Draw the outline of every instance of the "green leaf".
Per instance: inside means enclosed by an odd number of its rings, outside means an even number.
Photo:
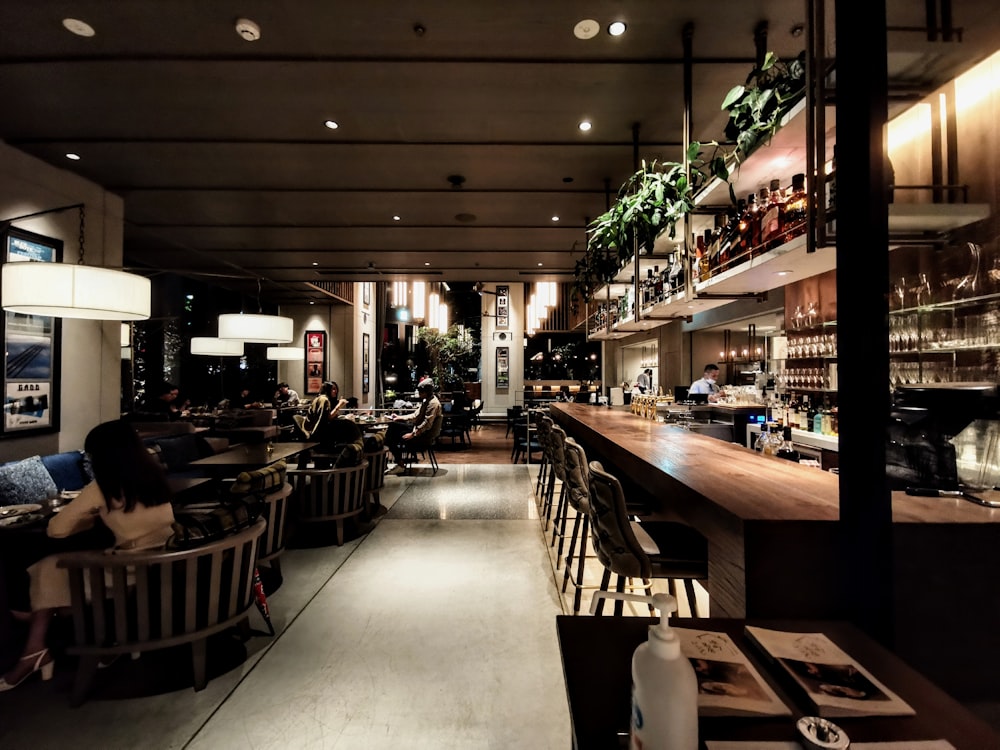
[[[729,178],[729,171],[724,158],[720,156],[713,159],[711,163],[711,171],[714,176],[727,182]]]
[[[698,156],[701,149],[701,144],[697,141],[692,141],[689,145],[687,152],[687,161],[691,162],[696,160]],[[725,107],[723,105],[723,110]]]
[[[772,51],[768,51],[765,56],[765,58],[761,67],[762,72],[770,70],[774,66],[778,59],[776,55]]]
[[[725,110],[727,109],[743,95],[746,90],[743,85],[736,85],[728,92],[724,98],[720,109]]]

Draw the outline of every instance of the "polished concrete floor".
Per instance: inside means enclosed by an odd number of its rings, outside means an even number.
[[[341,546],[288,549],[282,561],[284,582],[269,599],[276,637],[256,636],[244,645],[233,639],[212,642],[209,686],[194,693],[183,651],[120,661],[101,673],[95,695],[77,710],[67,706],[73,671],[67,663],[48,684],[35,679],[0,697],[0,747],[7,748],[272,748],[566,748],[569,743],[569,723],[554,618],[564,610],[534,504],[529,466],[449,465],[433,476],[389,478],[381,501],[390,509],[371,531]],[[252,627],[262,631],[262,620],[253,612]]]

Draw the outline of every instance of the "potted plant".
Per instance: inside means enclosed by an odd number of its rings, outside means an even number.
[[[735,86],[729,91],[722,102],[721,109],[728,111],[730,116],[725,129],[726,138],[736,143],[735,155],[738,161],[746,158],[761,144],[769,141],[779,127],[781,118],[805,96],[805,75],[804,52],[787,64],[779,60],[772,52],[767,52],[761,65],[751,70],[744,84]]]
[[[713,142],[714,150],[710,157],[704,158],[701,142],[691,142],[687,156],[690,170],[675,162],[643,162],[641,168],[622,185],[613,207],[589,224],[587,253],[576,265],[576,289],[585,300],[589,300],[597,288],[608,281],[635,252],[652,253],[656,238],[665,232],[672,238],[676,236],[676,223],[694,209],[693,195],[712,176],[728,181],[729,173],[719,144]]]

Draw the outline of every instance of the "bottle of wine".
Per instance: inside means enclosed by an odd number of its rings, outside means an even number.
[[[779,179],[771,179],[770,188],[766,206],[761,221],[761,239],[762,251],[769,250],[781,243],[782,228],[782,212],[784,200]]]
[[[786,426],[783,430],[783,440],[775,455],[780,458],[792,461],[798,463],[801,457],[799,453],[793,446],[791,428]]]
[[[782,220],[783,234],[780,242],[786,242],[806,232],[806,225],[808,202],[808,197],[805,187],[805,177],[804,173],[793,174],[791,192],[784,203]]]
[[[683,292],[685,284],[684,269],[680,259],[680,253],[675,253],[672,257],[668,272],[668,287],[671,295]]]

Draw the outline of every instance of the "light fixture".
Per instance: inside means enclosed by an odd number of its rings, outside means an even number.
[[[585,132],[592,130],[592,122],[585,120],[579,123],[578,127],[580,131]]]
[[[288,361],[304,360],[305,355],[303,347],[267,347],[266,356],[267,360]]]
[[[440,297],[438,293],[433,292],[428,295],[427,308],[427,316],[426,327],[434,329],[439,329],[438,321],[440,310]]]
[[[62,21],[63,26],[69,31],[74,34],[83,37],[93,37],[96,33],[95,29],[89,24],[81,20],[72,18],[64,18]]]
[[[424,262],[424,267],[429,266],[432,264],[429,261],[428,262]]]
[[[77,154],[72,152],[70,152],[65,155],[68,159],[76,161],[81,160],[81,156]]]
[[[538,267],[542,267],[543,265],[543,263],[542,262],[538,262],[537,265]]]
[[[607,33],[612,36],[616,37],[624,34],[627,28],[626,24],[621,21],[616,21],[609,24],[607,28]]]
[[[313,261],[312,264],[314,267],[319,265],[319,263],[315,261]]]
[[[17,313],[79,319],[128,321],[149,319],[151,309],[151,287],[149,278],[113,269],[84,265],[84,230],[85,210],[83,204],[76,204],[14,218],[10,221],[71,209],[78,208],[80,224],[78,264],[23,260],[4,263],[2,267],[2,287],[0,291],[4,310]]]
[[[224,339],[212,337],[192,337],[190,345],[191,355],[217,356],[237,356],[242,357],[244,353],[244,346],[243,341],[231,339]]]
[[[398,222],[399,221],[401,220],[401,217],[398,215],[393,215],[393,220]]]
[[[426,312],[425,301],[426,287],[425,282],[419,281],[414,281],[412,289],[412,310],[414,319],[424,319]]]
[[[335,121],[331,120],[326,120],[324,124],[329,129],[334,130],[339,128],[339,124]]]
[[[120,330],[120,347],[125,348],[131,346],[131,325],[127,323],[121,323]]]
[[[277,344],[290,343],[293,339],[294,322],[292,318],[273,315],[234,313],[219,315],[218,324],[219,338],[226,339],[236,339],[244,342]]]
[[[560,217],[556,215],[552,215],[551,220],[554,222],[558,222],[560,219]]]

